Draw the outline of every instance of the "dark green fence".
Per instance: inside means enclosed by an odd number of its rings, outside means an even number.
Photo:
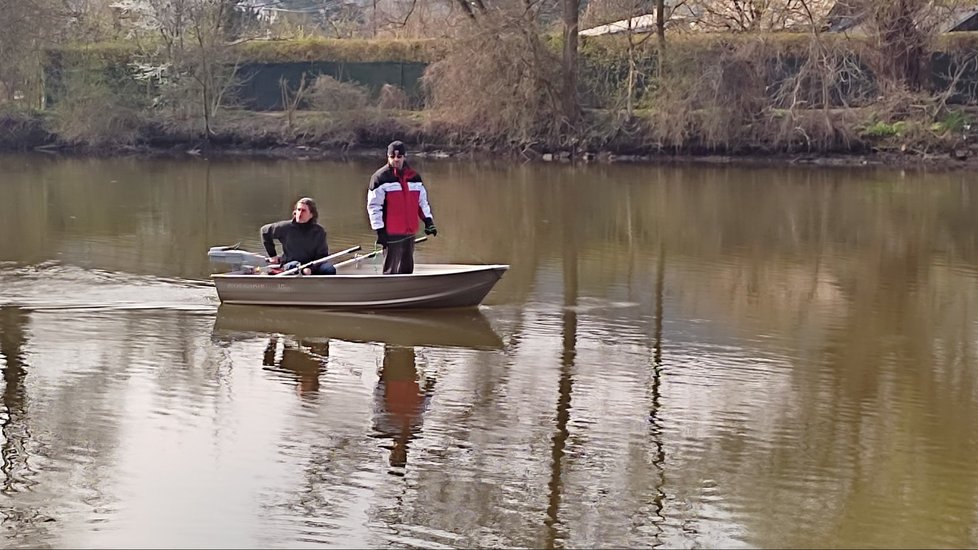
[[[407,94],[412,108],[423,107],[421,79],[427,64],[422,62],[346,62],[312,61],[278,63],[258,62],[248,63],[239,67],[240,86],[236,94],[238,104],[248,109],[268,111],[283,109],[280,80],[285,78],[291,90],[297,89],[305,72],[308,83],[320,75],[328,75],[340,81],[356,83],[367,88],[374,100],[385,83],[397,86]],[[931,77],[927,86],[931,92],[949,92],[949,104],[978,104],[978,56],[954,56],[937,51],[930,58]],[[608,108],[624,88],[627,75],[627,65],[619,60],[602,59],[599,63],[583,55],[580,68],[582,104],[594,108]],[[145,84],[136,84],[125,63],[111,63],[84,73],[96,74],[124,97],[150,93]],[[66,93],[65,78],[69,72],[82,69],[62,69],[61,63],[49,63],[45,68],[45,96],[48,106],[55,103]],[[849,96],[862,89],[857,95],[870,96],[875,84],[871,71],[866,69],[839,83],[833,94],[836,101],[842,105],[841,96]],[[654,73],[655,58],[640,59],[635,91],[638,98],[656,82],[648,76]],[[772,82],[767,83],[770,89],[776,89],[775,84],[793,75],[801,65],[801,60],[778,59],[779,71],[773,71]]]
[[[285,79],[292,90],[298,89],[303,73],[310,84],[318,75],[328,75],[338,80],[357,84],[367,88],[372,98],[376,98],[381,88],[386,84],[398,86],[407,94],[411,107],[420,108],[423,103],[420,81],[427,64],[419,62],[341,62],[316,61],[312,62],[268,63],[250,63],[240,66],[238,74],[241,83],[236,93],[239,104],[246,108],[256,110],[283,110],[280,79]],[[66,79],[71,74],[86,74],[97,78],[115,90],[126,94],[137,93],[140,88],[147,92],[146,85],[137,84],[125,63],[102,64],[96,69],[82,69],[75,67],[64,67],[60,62],[49,62],[44,69],[45,85],[44,89],[46,105],[54,105],[66,92]]]
[[[319,75],[330,76],[340,81],[352,82],[364,86],[369,90],[372,97],[376,97],[383,85],[388,84],[400,87],[407,95],[413,107],[420,107],[422,103],[420,80],[427,64],[416,62],[338,62],[316,61],[312,62],[269,63],[253,63],[241,66],[238,71],[242,83],[237,92],[238,100],[243,107],[255,110],[279,110],[283,108],[280,81],[284,78],[292,90],[297,89],[305,72],[307,83]]]

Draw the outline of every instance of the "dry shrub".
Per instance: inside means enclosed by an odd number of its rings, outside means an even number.
[[[533,21],[501,11],[481,20],[479,31],[471,33],[457,41],[451,55],[429,66],[421,80],[427,95],[428,107],[433,110],[433,124],[457,128],[457,134],[467,141],[495,144],[512,144],[543,140],[559,146],[562,128],[565,124],[560,105],[560,59],[545,42],[545,38]]]
[[[377,105],[379,109],[396,110],[407,110],[410,106],[410,101],[408,96],[402,88],[389,84],[384,84],[380,91]]]
[[[59,105],[54,129],[60,140],[70,144],[96,147],[105,145],[114,146],[124,146],[134,144],[140,136],[141,116],[136,110],[121,108],[97,98],[70,98]]]
[[[934,56],[934,71],[933,92],[939,111],[946,109],[948,104],[974,104],[978,93],[978,48],[973,47],[964,51],[957,50],[937,51]]]
[[[968,117],[962,118],[961,111],[950,111],[941,99],[926,93],[895,89],[865,110],[860,126],[861,131],[870,139],[883,145],[897,146],[906,149],[924,152],[936,147],[947,146],[956,142],[967,130],[956,126],[966,126]],[[957,117],[958,124],[953,123]]]
[[[912,119],[918,119],[922,120],[929,117],[930,106],[933,102],[933,98],[924,93],[912,91],[906,88],[899,89],[895,88],[889,94],[880,97],[874,102],[869,110],[875,120],[890,122]]]
[[[368,102],[368,93],[365,87],[348,82],[343,82],[327,75],[318,75],[308,90],[308,102],[315,110],[330,111],[350,111],[364,108]]]
[[[865,49],[855,42],[844,43],[832,40],[824,40],[817,35],[812,35],[805,49],[792,52],[789,58],[779,55],[776,59],[778,73],[783,74],[772,85],[774,105],[786,109],[817,109],[866,105],[876,100],[878,92],[874,77],[861,60],[865,55]]]
[[[107,77],[104,70],[99,68],[91,70],[77,70],[69,71],[65,80],[65,95],[54,107],[53,128],[59,139],[70,144],[94,147],[103,146],[124,146],[133,144],[140,136],[143,120],[142,111],[132,98],[140,96],[121,84],[120,80]]]
[[[747,42],[719,43],[708,51],[671,49],[659,87],[651,95],[652,114],[651,121],[651,137],[662,146],[675,149],[702,148],[713,150],[724,150],[736,145],[753,141],[753,131],[770,103],[766,88],[771,68],[766,62],[770,53],[766,43],[762,40]]]
[[[394,136],[409,141],[417,141],[418,136],[401,120],[394,114],[373,109],[367,109],[359,111],[320,112],[308,112],[299,117],[296,126],[296,138],[301,142],[327,147],[351,148],[356,147],[377,147],[378,151],[382,151]]]
[[[158,117],[169,130],[181,135],[206,137],[218,131],[219,123],[223,121],[225,109],[234,107],[237,102],[237,94],[240,83],[235,65],[216,63],[212,65],[196,59],[189,59],[178,67],[166,66],[167,70],[154,88],[153,99],[154,116]]]
[[[767,121],[765,133],[771,136],[771,144],[779,148],[792,150],[800,148],[810,151],[846,149],[858,140],[853,130],[855,124],[852,108],[867,105],[876,99],[877,91],[873,78],[861,62],[856,44],[822,40],[818,35],[812,35],[806,49],[793,52],[790,71],[785,65],[787,59],[778,57],[778,70],[786,75],[771,86],[772,109]]]
[[[854,131],[852,109],[872,103],[878,94],[872,76],[861,63],[859,53],[849,44],[826,41],[813,33],[806,44],[791,43],[790,47],[763,36],[750,40],[719,41],[708,49],[674,47],[670,48],[665,71],[655,91],[647,98],[652,108],[650,135],[661,147],[682,150],[706,149],[733,152],[748,150],[791,150],[822,151],[847,149],[859,140]]]
[[[862,141],[857,134],[858,118],[857,112],[851,109],[795,109],[784,111],[772,111],[759,130],[771,138],[763,146],[779,151],[792,152],[802,151],[809,152],[849,151],[860,148]]]
[[[936,22],[929,16],[936,5],[929,0],[865,0],[868,30],[875,39],[874,47],[868,51],[867,61],[873,68],[884,94],[907,87],[913,90],[919,89],[924,82],[926,52],[930,49],[936,33]]]

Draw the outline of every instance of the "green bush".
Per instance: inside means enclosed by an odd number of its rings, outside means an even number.
[[[964,133],[970,129],[974,121],[970,115],[961,111],[951,111],[943,115],[945,116],[932,125],[931,130],[941,133],[949,132],[952,133]]]
[[[863,128],[861,135],[865,137],[882,138],[894,137],[902,135],[907,130],[907,123],[904,121],[899,121],[892,123],[877,121]]]

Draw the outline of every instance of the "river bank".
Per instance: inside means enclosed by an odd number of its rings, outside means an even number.
[[[364,158],[382,157],[387,143],[393,139],[402,139],[411,146],[413,156],[424,158],[485,160],[488,154],[493,160],[563,164],[606,164],[615,163],[743,165],[882,166],[906,169],[946,170],[978,170],[978,139],[971,139],[970,129],[952,138],[941,136],[922,142],[919,135],[911,139],[897,134],[850,142],[847,148],[814,151],[786,150],[746,143],[737,150],[718,150],[705,147],[674,151],[638,139],[608,140],[603,143],[563,147],[538,143],[503,144],[480,141],[477,136],[432,125],[415,114],[400,117],[398,113],[372,114],[362,120],[346,119],[341,123],[287,125],[284,113],[239,113],[226,119],[208,140],[190,131],[149,121],[140,128],[136,139],[116,140],[109,136],[90,142],[66,139],[57,133],[49,118],[41,114],[0,113],[0,152],[35,151],[57,155],[226,158],[237,157],[302,160]]]
[[[726,155],[681,153],[617,154],[605,151],[597,153],[586,152],[575,157],[568,152],[531,155],[509,152],[492,153],[491,160],[523,163],[554,164],[608,164],[621,163],[663,165],[695,164],[708,165],[781,166],[866,167],[886,167],[913,170],[978,170],[978,147],[964,157],[959,157],[961,150],[924,153],[916,152],[873,151],[857,153],[791,154],[783,153]],[[61,153],[88,155],[130,155],[150,157],[259,158],[306,161],[311,160],[383,159],[386,143],[368,147],[338,148],[321,148],[302,145],[256,148],[224,146],[181,148],[128,147],[109,152],[98,152],[78,148],[58,149]],[[445,159],[487,161],[487,151],[452,149],[432,146],[409,153],[415,157],[429,159]]]

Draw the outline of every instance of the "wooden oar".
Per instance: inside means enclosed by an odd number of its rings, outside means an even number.
[[[291,269],[276,274],[276,276],[290,275],[300,271],[305,268],[314,266],[340,256],[360,250],[362,246],[358,245],[344,250],[319,259],[307,263]]]
[[[358,262],[366,259],[371,258],[383,252],[383,249],[379,249],[364,255],[355,257],[350,259],[333,265],[337,268],[352,263]],[[425,236],[414,239],[415,244],[425,241],[429,237]]]

